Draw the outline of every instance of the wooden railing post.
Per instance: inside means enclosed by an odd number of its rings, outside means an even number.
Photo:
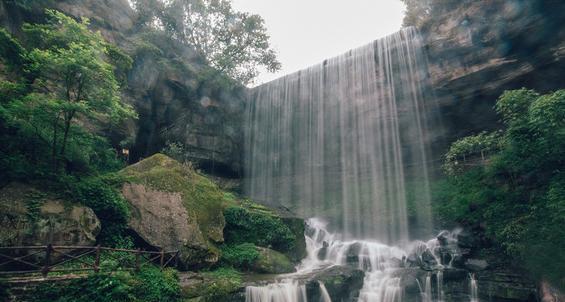
[[[47,277],[48,273],[49,273],[51,260],[51,256],[53,249],[53,248],[52,244],[48,244],[46,247],[45,256],[45,261],[44,266],[42,270],[42,273],[43,277]]]
[[[138,272],[140,271],[140,262],[141,250],[139,248],[136,250],[135,259],[135,271]]]
[[[95,258],[94,267],[94,272],[97,273],[99,272],[101,250],[101,246],[99,245],[97,245],[96,248]]]
[[[164,267],[164,258],[165,254],[163,249],[161,249],[160,258],[160,268],[163,269]]]

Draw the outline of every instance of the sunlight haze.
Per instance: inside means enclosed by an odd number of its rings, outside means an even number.
[[[399,0],[351,0],[347,1],[321,0],[288,0],[284,1],[264,0],[232,0],[235,9],[261,15],[265,20],[266,26],[271,37],[271,44],[278,54],[279,60],[282,64],[282,69],[275,74],[264,71],[258,78],[256,84],[264,83],[284,75],[321,62],[325,59],[338,55],[348,50],[368,43],[376,39],[392,33],[400,29],[405,8],[404,4]]]

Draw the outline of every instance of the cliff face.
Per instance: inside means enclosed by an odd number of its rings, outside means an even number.
[[[564,1],[526,0],[492,0],[474,1],[464,0],[443,7],[440,14],[423,23],[420,29],[428,55],[430,75],[440,104],[443,123],[447,131],[445,141],[435,154],[439,157],[447,144],[463,136],[499,127],[498,120],[493,108],[497,98],[504,90],[525,87],[545,92],[563,87],[562,74],[565,69],[565,32]],[[241,169],[242,133],[245,89],[229,83],[209,69],[192,49],[174,42],[159,33],[138,27],[136,13],[129,6],[127,0],[64,0],[44,2],[50,6],[76,17],[90,17],[93,28],[101,31],[105,38],[126,50],[134,59],[134,66],[128,76],[128,85],[124,92],[124,98],[135,106],[141,118],[112,134],[114,145],[127,136],[134,137],[131,146],[131,160],[135,161],[161,150],[167,141],[179,141],[186,145],[192,160],[210,173],[237,175]],[[41,11],[24,11],[5,1],[0,3],[0,25],[17,34],[22,22],[41,22]]]
[[[498,119],[493,108],[497,98],[505,90],[526,87],[543,93],[565,87],[562,78],[565,67],[565,20],[565,2],[536,0],[528,1],[494,0],[461,1],[454,6],[444,9],[439,16],[435,16],[420,27],[427,48],[430,72],[434,88],[441,105],[442,119],[447,130],[447,143],[469,134],[498,127]]]
[[[127,84],[123,90],[123,99],[134,106],[139,115],[139,119],[131,122],[122,129],[103,129],[117,147],[121,141],[128,139],[127,147],[130,148],[130,160],[134,162],[160,151],[168,141],[183,143],[190,152],[190,160],[207,172],[226,175],[238,175],[240,168],[241,121],[245,89],[214,71],[190,48],[168,38],[164,33],[139,26],[136,13],[129,5],[127,0],[73,0],[53,1],[47,0],[27,10],[4,0],[0,5],[0,24],[18,36],[23,22],[42,22],[42,12],[44,8],[54,8],[77,18],[86,17],[90,19],[92,28],[101,32],[105,39],[125,50],[134,60],[133,67],[127,75]]]

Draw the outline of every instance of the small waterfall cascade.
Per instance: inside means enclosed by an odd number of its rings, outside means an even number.
[[[427,273],[424,284],[424,288],[420,290],[423,292],[421,293],[422,301],[423,302],[432,302],[432,294],[431,273]]]
[[[270,284],[266,286],[256,287],[252,286],[246,287],[246,302],[307,302],[305,285],[300,285],[296,282],[289,280],[284,280],[283,282]],[[330,300],[322,302],[332,302]]]
[[[409,266],[408,260],[412,258],[417,262],[429,255],[434,255],[428,261],[435,263],[433,259],[442,259],[441,248],[446,246],[445,238],[456,238],[449,233],[441,233],[436,239],[425,242],[419,241],[408,244],[404,247],[386,245],[375,241],[361,240],[342,240],[343,236],[328,231],[328,223],[320,219],[313,218],[308,220],[305,236],[307,249],[307,256],[297,268],[297,273],[283,275],[276,283],[258,287],[248,287],[246,291],[247,302],[318,302],[316,301],[307,301],[306,287],[296,280],[307,280],[306,276],[313,272],[334,266],[351,266],[363,270],[365,274],[363,286],[359,294],[358,302],[402,302],[404,295],[402,276],[397,272]],[[421,296],[423,302],[443,301],[443,273],[441,269],[434,269],[436,287],[432,288],[432,272],[427,274]],[[331,302],[330,296],[324,284],[318,281],[320,296],[323,302]],[[442,268],[442,263],[438,262],[437,267]],[[440,245],[437,241],[445,243]]]
[[[444,297],[443,278],[443,270],[439,270],[436,272],[437,288],[437,301],[440,302],[445,301]]]
[[[473,302],[479,302],[478,291],[478,284],[476,278],[475,280],[475,275],[471,273],[470,275],[469,273],[469,277],[470,297],[470,301]]]
[[[325,286],[322,282],[319,282],[320,289],[321,295],[321,297],[320,302],[332,302],[329,294]]]
[[[427,66],[421,39],[416,29],[408,28],[319,64],[251,89],[248,99],[244,141],[245,192],[253,199],[276,206],[283,205],[305,217],[321,217],[329,221],[343,240],[360,239],[374,239],[387,244],[394,244],[432,235],[429,183],[429,148],[437,133],[434,120],[437,107],[429,86]],[[413,217],[408,215],[409,204]]]

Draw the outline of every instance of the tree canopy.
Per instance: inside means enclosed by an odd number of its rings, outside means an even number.
[[[57,173],[63,162],[65,168],[70,168],[69,164],[85,163],[104,155],[94,150],[105,144],[103,138],[94,134],[92,130],[98,127],[117,123],[126,118],[136,117],[133,109],[120,101],[120,86],[115,74],[116,68],[110,61],[119,60],[124,68],[131,64],[131,58],[107,44],[99,33],[91,32],[88,28],[89,22],[86,18],[79,22],[57,11],[47,10],[47,24],[25,24],[23,28],[26,38],[27,51],[4,31],[1,35],[4,41],[2,49],[4,59],[22,70],[29,80],[3,81],[3,87],[19,86],[18,93],[14,94],[3,103],[0,112],[6,126],[29,138],[28,142],[34,141],[49,151],[53,168],[53,172]]]
[[[155,25],[160,26],[172,37],[191,46],[215,68],[219,71],[244,84],[250,84],[257,76],[261,67],[271,71],[280,70],[281,65],[277,60],[275,51],[271,48],[264,20],[258,15],[235,11],[229,0],[170,0],[166,1],[154,0],[135,0],[135,6],[140,15],[140,21],[146,25]]]

